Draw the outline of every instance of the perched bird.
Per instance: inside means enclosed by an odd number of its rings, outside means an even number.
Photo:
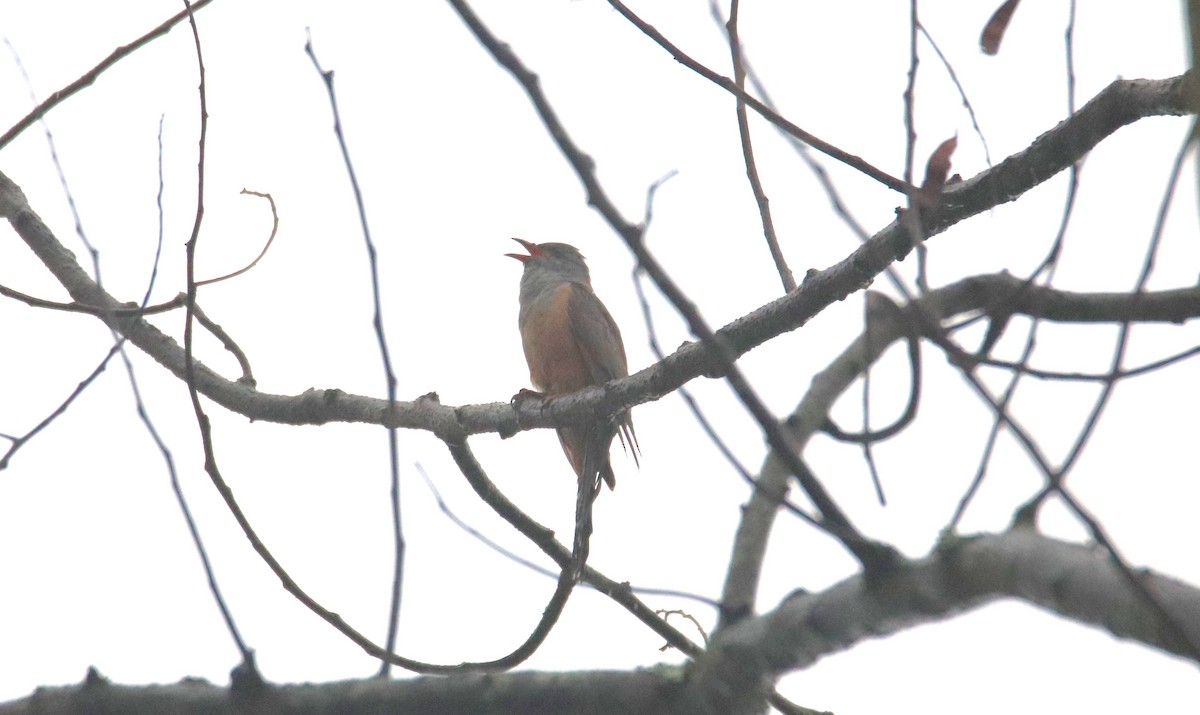
[[[627,360],[619,329],[608,311],[592,290],[589,271],[582,254],[573,246],[562,243],[536,243],[514,238],[529,254],[505,254],[523,263],[524,268],[520,283],[518,324],[532,384],[547,397],[569,394],[589,386],[628,376]],[[613,420],[558,428],[557,433],[564,452],[579,479],[587,479],[597,486],[599,477],[612,489],[616,484],[609,453],[613,437],[617,436],[638,463],[639,449],[629,411],[624,411]]]

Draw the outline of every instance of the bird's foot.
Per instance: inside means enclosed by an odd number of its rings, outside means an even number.
[[[544,403],[546,399],[545,394],[525,388],[523,388],[510,398],[510,404],[515,408],[519,410],[532,403]]]
[[[513,409],[513,419],[500,426],[499,433],[502,439],[506,439],[519,432],[535,413],[541,413],[544,408],[546,397],[541,393],[527,389],[522,389],[510,398],[510,405]]]

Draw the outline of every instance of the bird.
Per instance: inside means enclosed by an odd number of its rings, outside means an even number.
[[[532,384],[546,397],[565,395],[593,385],[628,376],[628,363],[619,327],[591,287],[590,273],[583,255],[572,245],[555,242],[538,243],[514,238],[529,254],[512,253],[504,254],[524,264],[520,282],[518,325]],[[614,436],[619,438],[623,447],[640,467],[639,447],[630,414],[627,409],[610,420],[561,427],[556,430],[562,449],[578,478],[598,487],[600,478],[612,490],[616,482],[609,452]]]

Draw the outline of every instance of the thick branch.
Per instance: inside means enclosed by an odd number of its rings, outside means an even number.
[[[197,361],[196,380],[199,391],[228,409],[253,419],[291,424],[321,424],[329,422],[361,422],[427,430],[451,439],[486,431],[511,434],[524,429],[548,427],[588,418],[593,414],[656,399],[713,368],[697,344],[687,344],[659,363],[625,379],[546,403],[544,410],[531,403],[519,410],[503,402],[455,407],[441,405],[434,396],[397,403],[395,414],[388,416],[386,400],[346,394],[338,390],[310,390],[298,395],[268,394],[225,378]],[[1179,322],[1200,317],[1200,288],[1190,288],[1146,293],[1137,298],[1122,293],[1086,294],[1030,287],[1014,306],[1020,312],[1055,320],[1098,322]],[[97,286],[26,203],[18,187],[0,173],[0,211],[77,302],[108,310],[126,307]],[[850,259],[812,277],[797,292],[768,304],[718,330],[738,355],[802,324],[827,304],[826,293],[840,282],[835,274],[851,271],[856,252]],[[148,322],[127,313],[109,318],[98,316],[128,336],[133,343],[176,375],[183,376],[183,351],[176,341]],[[961,310],[980,309],[1019,282],[1014,279],[998,276],[969,279],[952,287],[956,294],[971,293]]]
[[[349,395],[338,390],[310,390],[298,395],[267,394],[225,378],[198,361],[194,364],[197,390],[222,406],[252,419],[290,424],[320,424],[330,422],[359,422],[428,430],[443,438],[458,439],[470,433],[497,432],[507,436],[523,429],[550,427],[588,419],[598,412],[611,412],[660,397],[718,367],[698,344],[687,344],[660,362],[626,379],[549,402],[543,410],[532,404],[517,409],[503,403],[450,407],[430,398],[398,403],[390,414],[385,400]],[[945,205],[926,234],[931,236],[968,217],[1013,199],[1086,154],[1096,143],[1120,127],[1142,117],[1183,112],[1181,79],[1116,81],[1079,112],[1039,138],[1028,149],[945,192]],[[895,221],[839,263],[823,271],[813,272],[796,291],[765,305],[716,332],[736,357],[783,333],[798,328],[829,305],[868,285],[882,270],[912,249],[908,235]],[[6,176],[0,173],[0,212],[77,302],[105,310],[127,307],[98,287],[29,206],[21,190]],[[98,316],[174,374],[183,377],[184,359],[182,347],[172,338],[139,317],[127,313],[123,316]],[[1166,320],[1177,321],[1200,316],[1200,302],[1188,291],[1172,298],[1184,306]],[[1138,320],[1164,320],[1148,309],[1130,306],[1127,314]],[[1147,306],[1145,295],[1138,305]]]
[[[661,673],[600,671],[581,673],[524,672],[499,675],[470,675],[394,680],[345,681],[318,685],[291,685],[265,688],[248,694],[194,680],[172,685],[134,687],[111,684],[94,673],[82,686],[42,688],[26,699],[0,704],[0,715],[79,715],[102,712],[127,714],[216,715],[254,712],[278,715],[314,715],[321,712],[348,715],[385,712],[406,713],[477,713],[489,715],[564,715],[584,712],[641,715],[678,712],[670,707],[680,684]]]
[[[721,685],[755,678],[768,682],[785,671],[807,667],[820,658],[848,648],[866,639],[885,636],[972,610],[1003,598],[1013,598],[1162,650],[1181,655],[1177,634],[1161,631],[1161,623],[1104,555],[1091,547],[1054,540],[1027,529],[949,541],[927,558],[900,564],[892,573],[869,583],[859,574],[816,594],[793,594],[769,614],[743,622],[719,634],[686,680],[648,672],[520,673],[276,687],[245,695],[199,682],[141,688],[114,686],[96,676],[80,687],[42,689],[29,698],[0,706],[0,715],[35,712],[51,715],[73,715],[107,705],[112,712],[241,713],[247,708],[282,713],[419,711],[438,703],[455,712],[508,713],[651,713],[718,712],[732,692]],[[1145,571],[1143,581],[1183,624],[1200,624],[1200,588]],[[689,690],[703,685],[704,693]]]
[[[1102,550],[1055,540],[1023,527],[1004,534],[948,540],[927,558],[901,564],[892,572],[869,582],[859,574],[816,594],[795,593],[768,614],[743,621],[716,635],[706,654],[695,662],[700,671],[692,680],[721,682],[726,671],[744,680],[748,664],[753,664],[758,676],[769,680],[786,671],[806,667],[826,655],[849,648],[866,639],[890,635],[922,624],[938,622],[1003,598],[1014,598],[1058,614],[1076,622],[1101,627],[1119,638],[1128,638],[1175,655],[1191,657],[1180,634],[1163,629],[1163,621],[1130,586],[1126,578]],[[1148,571],[1139,572],[1146,586],[1185,628],[1200,629],[1200,588]]]
[[[939,320],[974,311],[996,312],[1062,322],[1180,322],[1200,316],[1200,287],[1142,293],[1138,296],[1122,293],[1077,293],[1032,285],[1010,274],[971,277],[930,292],[901,312],[872,313],[862,334],[822,371],[814,376],[808,391],[786,421],[798,450],[802,452],[813,434],[822,426],[838,398],[896,341],[904,338],[915,313]],[[746,506],[736,535],[722,599],[722,626],[753,613],[763,556],[778,507],[777,495],[788,494],[788,471],[770,454],[759,471],[757,488]]]
[[[1074,114],[1034,140],[1029,147],[1007,158],[999,164],[947,189],[943,198],[948,207],[935,220],[930,236],[969,216],[1013,200],[1081,159],[1101,141],[1121,127],[1150,116],[1183,115],[1189,113],[1183,98],[1183,75],[1163,80],[1115,80]]]

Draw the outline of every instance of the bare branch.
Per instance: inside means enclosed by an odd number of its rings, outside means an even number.
[[[854,434],[845,432],[838,427],[830,416],[822,426],[821,431],[840,441],[857,443],[866,446],[872,443],[889,439],[897,434],[913,422],[916,416],[920,400],[922,371],[919,344],[919,332],[914,326],[906,333],[910,379],[910,396],[903,413],[893,424],[885,428],[874,430],[866,430],[862,433]],[[873,320],[888,319],[906,322],[911,326],[913,322],[909,316],[901,315],[899,306],[882,294],[868,291],[867,308],[867,320],[868,324]],[[864,380],[870,375],[869,365],[863,368]],[[881,503],[883,503],[881,487],[876,483]],[[872,332],[869,326],[863,334],[869,338]],[[869,400],[864,399],[864,415],[869,405]]]
[[[563,426],[662,397],[690,380],[718,369],[711,355],[698,344],[686,344],[658,363],[627,378],[546,402],[543,409],[519,409],[506,402],[453,407],[429,400],[398,401],[390,411],[385,400],[348,394],[336,389],[311,389],[296,395],[265,394],[217,374],[198,360],[195,364],[195,385],[201,393],[223,406],[250,419],[288,424],[367,423],[427,430],[445,439],[492,431],[507,436],[522,430]],[[1012,312],[1066,322],[1115,322],[1124,321],[1180,323],[1200,316],[1200,288],[1194,287],[1144,293],[1134,301],[1126,293],[1078,293],[1024,286],[1023,281],[1006,275],[974,277],[932,292],[944,306],[956,306],[956,314],[1007,301]],[[183,377],[183,351],[177,342],[153,325],[119,309],[125,306],[97,286],[30,207],[22,192],[7,176],[0,172],[0,213],[77,302],[98,307],[98,317],[128,336],[129,341],[179,377]],[[898,236],[894,223],[842,262],[813,275],[794,292],[771,302],[717,330],[730,350],[739,355],[803,324],[829,304],[856,289],[864,271],[894,244]]]
[[[1200,287],[1142,294],[1139,298],[1122,293],[1083,294],[1031,285],[1006,273],[974,277],[931,291],[892,319],[885,314],[867,324],[865,331],[822,371],[815,376],[807,393],[785,421],[798,450],[802,452],[810,439],[825,423],[834,404],[864,371],[894,343],[909,334],[911,310],[935,321],[974,311],[1002,310],[1044,319],[1077,322],[1119,322],[1125,319],[1149,322],[1183,322],[1185,312],[1193,318],[1200,317]],[[760,468],[756,490],[745,507],[735,538],[722,597],[724,619],[731,623],[752,613],[767,539],[775,519],[777,495],[787,493],[787,472],[771,454]]]
[[[715,670],[757,664],[767,678],[812,664],[819,658],[846,649],[866,639],[881,637],[972,610],[1003,598],[1014,598],[1175,655],[1196,659],[1176,634],[1166,628],[1104,552],[1088,546],[1058,541],[1022,527],[1002,534],[950,539],[925,559],[908,561],[886,575],[877,587],[859,574],[818,593],[794,593],[771,612],[717,632],[705,657],[697,663]],[[1200,588],[1142,569],[1137,577],[1194,632],[1200,622]]]
[[[334,132],[352,190],[368,258],[368,270],[371,281],[373,308],[372,325],[383,367],[388,408],[389,412],[395,408],[397,395],[397,379],[393,368],[384,325],[377,253],[370,231],[364,200],[343,131],[334,85],[334,72],[323,70],[316,56],[310,35],[305,44],[305,51],[324,83],[334,123]],[[399,471],[399,445],[395,426],[388,425],[387,429],[394,551],[394,566],[385,650],[394,651],[398,630],[406,547],[402,529]],[[378,675],[385,678],[390,672],[390,663],[383,661]]]
[[[734,82],[699,63],[667,40],[659,31],[636,15],[618,0],[608,0],[610,5],[615,9],[640,31],[672,55],[675,60],[744,102],[767,121],[815,149],[855,169],[895,191],[906,193],[911,187],[902,180],[890,175],[858,157],[812,135],[778,114],[758,99],[748,94]]]
[[[169,311],[183,306],[186,300],[186,294],[181,294],[167,302],[157,305],[144,307],[134,303],[125,304],[109,310],[95,306],[84,305],[76,303],[65,303],[43,299],[0,285],[0,295],[14,299],[33,307],[69,312],[82,313],[100,317],[109,314],[113,314],[125,316],[145,316]]]
[[[61,89],[54,92],[33,110],[0,136],[0,148],[7,146],[12,140],[30,126],[41,119],[59,104],[95,82],[100,75],[117,63],[153,40],[166,34],[176,25],[188,18],[191,12],[197,11],[210,4],[213,0],[198,0],[190,4],[189,8],[179,12],[142,36],[125,45],[118,47],[97,65],[74,81]]]
[[[796,284],[792,271],[788,266],[779,243],[769,205],[769,201],[759,175],[755,159],[745,100],[739,95],[736,105],[736,116],[746,172],[758,210],[768,248],[780,277],[785,293],[795,289]],[[740,0],[731,0],[729,20],[725,25],[734,69],[734,84],[744,94],[746,75],[737,27]]]
[[[254,196],[267,199],[269,203],[273,219],[273,226],[269,236],[258,256],[245,266],[230,273],[214,278],[197,281],[197,286],[213,284],[244,274],[258,264],[268,251],[277,235],[279,224],[279,217],[274,198],[268,193],[258,192],[243,188],[241,194]]]
[[[972,104],[967,96],[966,92],[959,79],[953,65],[941,50],[938,44],[923,24],[917,27],[936,54],[947,73],[958,94],[971,122],[975,135],[979,138],[986,163],[989,167],[993,165],[989,147],[985,136],[979,123]]]
[[[427,677],[397,680],[352,680],[333,683],[272,686],[256,690],[252,700],[231,696],[230,689],[192,678],[176,684],[136,687],[114,684],[95,673],[83,685],[41,688],[31,697],[0,705],[0,715],[24,715],[32,711],[45,715],[81,715],[99,712],[144,713],[170,713],[174,715],[209,715],[247,711],[283,715],[291,713],[417,713],[450,712],[498,715],[574,715],[584,712],[632,715],[661,715],[672,712],[684,682],[674,671],[639,670],[635,671],[593,671],[581,673],[527,671],[502,674],[466,674],[450,677]]]
[[[210,422],[202,407],[195,381],[195,364],[192,351],[194,331],[194,324],[198,319],[196,313],[196,284],[194,272],[194,259],[203,220],[208,116],[207,105],[206,76],[201,42],[190,0],[183,0],[194,43],[199,81],[197,90],[199,115],[196,209],[191,234],[185,245],[186,259],[186,296],[184,329],[183,376],[200,433],[206,471],[219,491],[230,501],[232,496],[221,478],[214,452]],[[262,682],[255,664],[253,650],[247,645],[233,619],[231,611],[219,600],[222,615],[229,632],[243,660],[234,671],[234,677],[241,682]],[[110,322],[109,327],[119,332],[120,328]],[[212,593],[219,598],[219,592],[213,587]]]
[[[1163,358],[1132,368],[1124,368],[1115,372],[1095,373],[1066,372],[1047,370],[1030,367],[1023,361],[1013,362],[988,357],[976,358],[978,364],[1002,368],[1017,373],[1040,379],[1068,382],[1099,382],[1141,376],[1174,364],[1200,355],[1200,346],[1194,346]]]
[[[62,402],[45,417],[23,435],[18,436],[5,434],[4,438],[11,442],[8,449],[0,456],[0,471],[7,468],[10,461],[17,451],[45,429],[67,410],[82,393],[103,373],[111,359],[119,352],[124,340],[119,338],[110,348],[100,361],[83,380],[81,380]]]
[[[1050,488],[1061,496],[1069,507],[1088,529],[1094,540],[1108,551],[1113,561],[1130,583],[1165,624],[1175,632],[1191,657],[1200,660],[1200,640],[1190,634],[1178,614],[1161,601],[1133,572],[1098,522],[1063,489],[1063,483],[1093,434],[1117,385],[1116,376],[1121,370],[1127,348],[1131,322],[1122,320],[1113,352],[1110,373],[1115,376],[1105,381],[1102,389],[1079,434],[1059,468],[1047,476]],[[1135,300],[1142,295],[1154,266],[1161,242],[1165,221],[1191,141],[1189,136],[1182,142],[1174,162],[1141,270],[1131,298]],[[1035,507],[1041,502],[1035,500],[1031,506]]]
[[[774,416],[735,363],[736,356],[724,342],[725,338],[711,329],[694,304],[646,247],[643,238],[644,228],[630,223],[618,210],[597,178],[592,161],[573,141],[542,91],[536,77],[521,61],[508,45],[500,41],[480,20],[465,0],[449,0],[461,19],[497,62],[510,73],[523,89],[546,126],[550,135],[587,189],[589,202],[637,257],[638,263],[685,320],[713,364],[706,374],[723,376],[763,432],[773,451],[779,455],[821,515],[823,528],[835,536],[867,569],[885,565],[890,558],[889,549],[864,537],[796,452]]]

